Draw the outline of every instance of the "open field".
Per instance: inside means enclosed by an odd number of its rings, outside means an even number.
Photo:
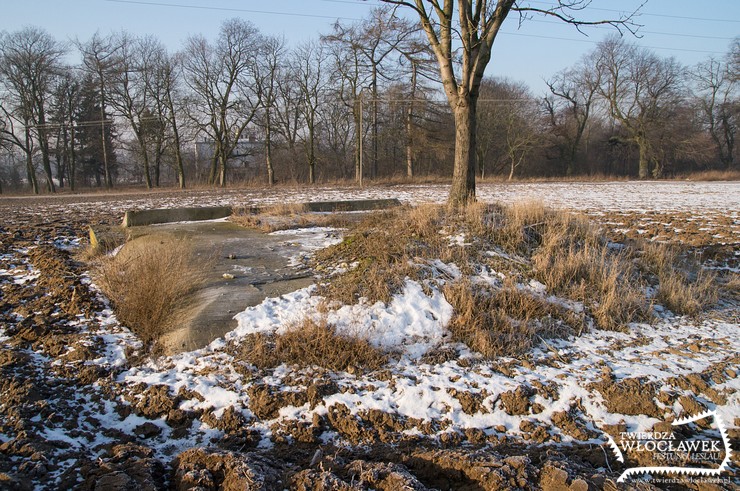
[[[100,229],[118,224],[125,210],[185,206],[240,206],[328,200],[396,198],[411,205],[443,202],[448,189],[440,185],[409,185],[365,188],[294,188],[0,198],[0,384],[0,488],[150,489],[229,486],[236,489],[622,489],[616,482],[623,470],[603,436],[628,431],[664,431],[671,419],[716,410],[736,450],[740,443],[740,299],[738,295],[740,247],[740,182],[620,182],[480,184],[478,198],[486,203],[532,201],[586,215],[609,237],[609,251],[639,240],[677,243],[717,276],[716,301],[689,317],[666,310],[658,285],[645,282],[646,320],[628,319],[616,330],[599,328],[596,313],[606,298],[577,297],[546,284],[547,271],[513,244],[511,249],[484,241],[471,229],[435,228],[437,223],[420,211],[410,219],[410,237],[428,240],[443,253],[429,258],[417,249],[408,254],[415,264],[394,288],[378,294],[381,302],[359,300],[332,305],[329,291],[312,286],[237,313],[238,328],[201,350],[164,357],[148,357],[140,340],[120,323],[77,252],[86,244],[88,224]],[[450,330],[461,309],[449,290],[462,280],[496,291],[513,291],[504,313],[523,298],[544,311],[532,320],[532,339],[504,352],[483,356]],[[295,264],[314,268],[324,282],[366,266],[363,257],[353,257],[360,239],[336,240],[351,231],[335,230],[306,239],[282,231]],[[740,461],[735,452],[717,488],[686,482],[682,486],[630,481],[634,489],[735,489]],[[333,244],[340,249],[324,257],[320,248]],[[522,221],[524,230],[537,229],[541,222]],[[706,427],[709,436],[721,438],[715,427]],[[368,250],[382,249],[386,244],[374,242]],[[311,358],[312,348],[328,355]]]

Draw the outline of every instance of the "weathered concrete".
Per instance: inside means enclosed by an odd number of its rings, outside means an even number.
[[[316,202],[311,202],[304,204],[309,212],[339,212],[362,211],[366,211],[384,209],[400,206],[401,202],[397,199],[376,199],[374,200],[362,200],[340,201]]]
[[[224,218],[230,216],[234,210],[232,207],[193,207],[191,208],[155,209],[148,210],[126,211],[123,221],[123,227],[132,227],[177,222],[203,221]],[[360,200],[316,202],[302,203],[307,212],[337,212],[366,211],[391,208],[402,205],[398,199],[378,199],[374,200]],[[248,211],[252,213],[259,213],[269,207],[252,207],[239,211]]]
[[[288,257],[291,247],[285,237],[273,236],[241,227],[228,222],[193,222],[132,228],[133,239],[124,247],[144,247],[153,240],[186,239],[191,242],[195,254],[203,258],[203,263],[210,265],[206,275],[206,284],[189,299],[189,307],[183,315],[181,327],[165,335],[160,340],[167,353],[173,353],[201,348],[235,328],[237,324],[233,317],[248,307],[259,304],[267,297],[279,296],[309,285],[314,281],[309,271],[290,266]],[[233,279],[225,279],[224,274],[233,275]]]
[[[227,217],[232,214],[232,207],[195,207],[191,208],[153,209],[150,210],[126,211],[123,221],[123,227],[130,227],[166,223],[190,221],[198,221],[218,219]]]

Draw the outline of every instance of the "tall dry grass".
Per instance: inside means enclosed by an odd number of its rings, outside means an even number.
[[[540,337],[561,336],[572,331],[583,322],[576,314],[559,305],[551,303],[536,295],[521,289],[512,281],[507,282],[502,288],[496,289],[486,286],[472,284],[468,278],[444,285],[443,291],[446,299],[454,307],[454,315],[448,327],[455,341],[464,343],[474,350],[489,358],[501,356],[518,356],[530,350]]]
[[[389,357],[380,350],[372,346],[367,340],[338,334],[335,328],[324,321],[319,322],[309,319],[305,320],[289,328],[285,333],[276,335],[256,334],[250,336],[238,346],[238,357],[261,369],[274,368],[282,364],[305,366],[316,366],[338,371],[360,372],[377,370],[387,363]]]
[[[632,322],[652,321],[653,303],[660,302],[676,313],[696,315],[713,302],[712,292],[716,285],[712,275],[696,270],[690,273],[679,252],[645,243],[616,245],[610,242],[600,229],[582,216],[550,209],[537,202],[525,202],[507,206],[476,203],[461,212],[451,212],[440,206],[430,205],[392,210],[375,215],[352,230],[341,244],[318,252],[318,262],[356,264],[357,268],[328,278],[321,292],[331,300],[350,305],[363,297],[371,302],[388,301],[401,290],[407,278],[430,281],[441,288],[456,311],[450,327],[456,338],[488,356],[523,352],[538,337],[547,335],[550,329],[564,333],[567,326],[575,332],[583,331],[586,316],[598,328],[625,331]],[[547,292],[584,305],[583,315],[550,303],[541,296],[517,287],[516,282],[527,284],[533,278],[547,286]],[[497,287],[482,287],[465,279],[478,274],[483,264],[507,274],[509,278]],[[443,278],[429,264],[436,259],[455,264],[463,274],[463,279]],[[464,236],[465,245],[461,246],[449,238],[458,235]],[[649,296],[650,286],[658,294]]]
[[[338,213],[326,214],[309,212],[306,205],[302,203],[287,203],[283,204],[271,205],[257,210],[249,209],[236,210],[229,219],[233,222],[241,226],[258,230],[267,233],[289,229],[308,227],[346,227],[351,221],[347,215]]]
[[[696,260],[681,252],[676,245],[643,241],[639,244],[638,263],[643,270],[657,278],[657,289],[656,300],[674,313],[685,315],[696,316],[718,301],[719,293],[719,287],[716,274],[702,269],[701,265]]]
[[[156,341],[164,334],[179,324],[189,303],[190,295],[204,284],[208,261],[195,257],[187,240],[148,240],[137,247],[125,247],[114,257],[105,257],[100,260],[94,270],[94,277],[104,294],[111,300],[116,315],[121,322],[135,332],[146,345],[152,349],[156,349]]]

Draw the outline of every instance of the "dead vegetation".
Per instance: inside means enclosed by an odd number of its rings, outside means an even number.
[[[80,259],[86,262],[95,260],[95,259],[110,253],[127,241],[127,235],[122,227],[96,227],[88,226],[88,237],[89,243],[87,247],[81,250],[80,255]]]
[[[184,240],[148,240],[136,247],[124,248],[114,256],[103,256],[96,264],[93,274],[96,282],[111,301],[118,319],[138,335],[147,346],[155,350],[157,339],[177,325],[189,303],[189,295],[203,285],[208,264],[201,259],[195,260],[190,245]]]
[[[252,210],[248,208],[237,210],[230,216],[230,221],[244,227],[258,230],[265,233],[269,233],[281,230],[310,227],[346,227],[351,221],[348,215],[340,213],[315,213],[309,212],[307,206],[302,203],[283,203]]]
[[[406,279],[414,279],[441,290],[456,312],[449,327],[455,338],[488,357],[517,354],[528,350],[538,338],[570,332],[580,333],[589,324],[608,330],[626,330],[631,322],[644,322],[653,319],[653,305],[656,301],[677,314],[698,315],[716,300],[716,282],[714,276],[703,271],[677,251],[649,243],[614,244],[596,226],[581,216],[546,208],[541,203],[522,203],[511,206],[477,204],[458,214],[449,214],[443,207],[430,205],[399,209],[376,214],[356,226],[342,243],[318,252],[316,262],[331,271],[326,265],[344,265],[339,274],[328,274],[320,293],[331,301],[350,305],[363,298],[371,303],[378,301],[387,302],[402,289]],[[555,303],[527,285],[532,279],[545,284],[547,291],[572,304],[570,308]],[[472,280],[485,269],[504,274],[505,279],[494,285]],[[460,277],[452,277],[434,265],[437,259],[456,266],[461,272]],[[583,311],[573,311],[573,305],[582,305]]]
[[[380,368],[388,362],[386,355],[366,340],[337,333],[335,328],[324,321],[318,322],[308,318],[294,326],[290,326],[285,333],[272,335],[262,334],[252,334],[238,344],[238,358],[262,369],[274,368],[282,364],[305,366],[315,366],[337,371],[372,371]]]
[[[639,262],[644,269],[657,278],[658,286],[656,300],[670,310],[678,314],[696,316],[718,300],[718,285],[716,275],[701,269],[700,264],[694,259],[687,256],[683,257],[676,246],[667,244],[646,242],[642,244]]]
[[[561,336],[573,332],[573,328],[582,329],[583,322],[577,314],[559,305],[547,301],[541,297],[518,288],[512,280],[507,281],[503,287],[496,289],[481,285],[473,285],[468,278],[447,284],[443,290],[447,300],[454,308],[455,314],[448,327],[455,341],[464,343],[474,350],[489,358],[520,355],[528,351],[539,338]]]

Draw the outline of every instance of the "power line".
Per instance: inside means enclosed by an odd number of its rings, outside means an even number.
[[[509,35],[527,37],[546,39],[558,40],[576,42],[594,44],[598,44],[598,41],[595,41],[587,39],[577,39],[561,37],[530,34],[502,31],[501,34],[505,35]],[[687,52],[711,54],[721,54],[722,52],[717,51],[701,50],[678,48],[655,46],[640,46],[651,49],[667,50],[681,52]]]
[[[104,0],[111,3],[116,3],[177,8],[185,8],[203,10],[251,13],[325,19],[332,20],[349,20],[358,21],[363,20],[358,18],[289,12],[269,11],[221,7],[155,2],[139,0]],[[702,39],[710,39],[731,41],[734,37],[706,36],[702,35],[651,31],[640,31],[646,34],[651,34]],[[320,0],[325,2],[361,5],[367,5],[375,2],[364,2],[349,0]],[[702,53],[719,53],[715,51],[670,48],[666,47],[649,47],[655,49],[661,49]],[[536,38],[580,41],[580,40],[547,36],[523,34],[516,34]],[[666,14],[640,14],[660,17],[694,19],[688,17],[674,16]],[[698,18],[695,20],[731,22],[740,22],[740,20]],[[529,19],[528,21],[555,25],[560,23],[556,21],[546,20]],[[590,10],[596,10],[612,12],[624,12],[619,10],[590,7]],[[597,29],[607,29],[603,26],[592,26]],[[532,2],[536,4],[545,2]]]
[[[221,7],[206,6],[179,4],[130,0],[104,0],[111,3],[134,4],[139,5],[167,7],[184,8],[202,10],[221,11],[260,14],[277,15],[290,16],[308,18],[315,18],[333,20],[341,19],[358,21],[362,19],[355,18],[331,16],[312,14],[294,13],[290,12],[268,11]]]
[[[740,20],[732,19],[706,18],[697,17],[681,16],[670,14],[648,13],[638,11],[636,15],[645,16],[680,19],[696,21],[717,22],[740,23]],[[588,10],[619,13],[625,15],[629,15],[629,11],[603,8],[591,7],[589,5]],[[536,3],[550,5],[553,5],[547,2],[535,0],[530,0],[530,3]]]
[[[647,31],[640,29],[638,34],[651,34],[672,36],[681,37],[705,39],[720,40],[730,41],[734,39],[734,37],[706,36],[702,35],[678,33]],[[568,25],[562,22],[550,20],[546,20],[528,19],[527,22],[542,23],[544,24],[559,25],[568,27]],[[606,26],[589,26],[590,29],[600,29],[605,30],[613,28]]]

